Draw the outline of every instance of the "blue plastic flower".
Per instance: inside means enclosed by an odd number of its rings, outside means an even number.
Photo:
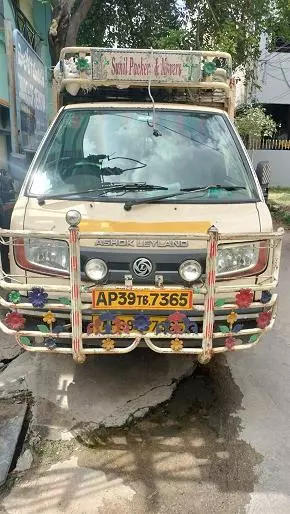
[[[133,321],[133,327],[137,330],[141,331],[146,331],[149,329],[150,325],[150,320],[148,316],[141,314],[140,315],[136,315]]]
[[[45,339],[44,345],[51,350],[55,349],[57,345],[57,340],[54,338],[50,337]]]
[[[185,326],[185,331],[190,333],[197,334],[198,332],[198,326],[196,322],[191,320],[188,318],[187,318],[183,320],[183,322]]]
[[[44,307],[47,302],[48,294],[41,288],[33,288],[32,290],[28,292],[28,299],[31,304],[36,308],[40,308]]]
[[[167,333],[169,332],[170,324],[169,322],[165,321],[158,323],[155,329],[155,333],[158,334],[163,333]]]
[[[266,291],[262,291],[261,299],[261,303],[265,304],[269,302],[270,302],[270,301],[272,297],[272,295],[270,291],[264,290]]]

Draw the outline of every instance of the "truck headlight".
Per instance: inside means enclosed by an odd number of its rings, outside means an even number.
[[[187,260],[182,263],[179,268],[179,273],[181,277],[184,281],[191,282],[193,282],[199,279],[202,273],[202,269],[200,264],[197,261],[193,260]]]
[[[107,274],[108,271],[106,263],[101,259],[100,259],[94,258],[96,259],[91,259],[86,263],[85,268],[85,272],[89,279],[93,281],[99,281],[103,279]]]
[[[249,243],[242,245],[228,245],[220,246],[218,250],[217,261],[217,277],[222,277],[248,275],[254,275],[262,273],[266,268],[268,260],[268,246],[266,241],[255,243]]]
[[[14,252],[15,260],[18,266],[26,270],[36,272],[47,275],[62,275],[69,276],[69,252],[68,243],[64,241],[50,239],[26,238],[17,238],[14,242]]]

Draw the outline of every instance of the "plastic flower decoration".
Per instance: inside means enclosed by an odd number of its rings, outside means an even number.
[[[227,317],[227,321],[231,328],[233,325],[237,320],[238,318],[238,315],[235,313],[237,312],[232,311]]]
[[[106,350],[106,351],[110,351],[110,350],[114,349],[115,345],[115,343],[112,339],[108,338],[106,339],[104,339],[102,343],[102,348]]]
[[[51,350],[55,349],[57,345],[57,340],[54,338],[50,337],[45,339],[44,345]]]
[[[142,331],[140,332],[146,331],[149,329],[150,325],[150,321],[148,316],[141,314],[140,315],[136,315],[133,321],[133,327],[137,330]]]
[[[182,350],[183,346],[183,342],[179,339],[178,338],[174,339],[171,343],[171,345],[170,345],[172,350],[177,352]]]
[[[90,65],[87,59],[83,57],[79,57],[76,61],[76,67],[79,72],[85,71],[90,69]]]
[[[263,291],[261,297],[261,303],[267,304],[266,303],[270,302],[271,298],[272,300],[272,295],[270,291]]]
[[[203,71],[205,75],[211,75],[216,71],[217,67],[215,63],[211,61],[206,61],[203,66]]]
[[[272,313],[270,312],[261,312],[258,317],[257,320],[257,324],[259,328],[264,329],[270,324],[272,317]]]
[[[5,319],[5,323],[7,327],[13,330],[20,330],[24,327],[25,323],[25,319],[20,313],[16,312],[10,312],[6,314]]]
[[[183,321],[186,316],[185,314],[177,311],[173,313],[168,316],[168,320],[171,322],[176,322]]]
[[[55,316],[54,315],[51,311],[48,311],[43,318],[43,321],[49,325],[52,325],[56,320]]]
[[[9,301],[15,304],[18,304],[21,300],[21,296],[19,292],[17,291],[11,291],[8,297]]]
[[[47,302],[48,294],[41,288],[33,288],[28,294],[28,299],[31,304],[36,308],[40,308],[44,307]]]
[[[239,308],[248,308],[253,301],[254,294],[252,290],[250,289],[241,289],[239,293],[236,294],[235,301]]]
[[[183,322],[185,326],[185,331],[188,331],[189,333],[196,334],[198,333],[198,326],[196,322],[189,319],[190,318],[185,318],[183,321]]]
[[[233,350],[235,346],[237,341],[236,340],[234,337],[230,336],[225,339],[225,345],[228,350]]]

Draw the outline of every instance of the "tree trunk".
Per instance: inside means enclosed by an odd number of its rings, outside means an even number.
[[[64,0],[59,1],[61,2],[53,2],[52,19],[48,34],[49,49],[52,63],[52,66],[55,66],[59,60],[60,51],[65,45],[67,32],[69,27],[70,21],[70,15],[71,1],[70,3]]]
[[[93,0],[82,0],[78,8],[71,17],[69,26],[67,31],[65,43],[66,46],[75,46],[77,41],[78,34],[81,23],[85,20],[92,5]]]

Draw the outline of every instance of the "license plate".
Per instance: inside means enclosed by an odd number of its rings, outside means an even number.
[[[193,305],[193,291],[191,290],[169,289],[157,291],[158,290],[139,290],[117,289],[111,289],[101,290],[95,289],[93,292],[92,307],[96,310],[132,310],[136,309],[149,310],[191,310]]]

